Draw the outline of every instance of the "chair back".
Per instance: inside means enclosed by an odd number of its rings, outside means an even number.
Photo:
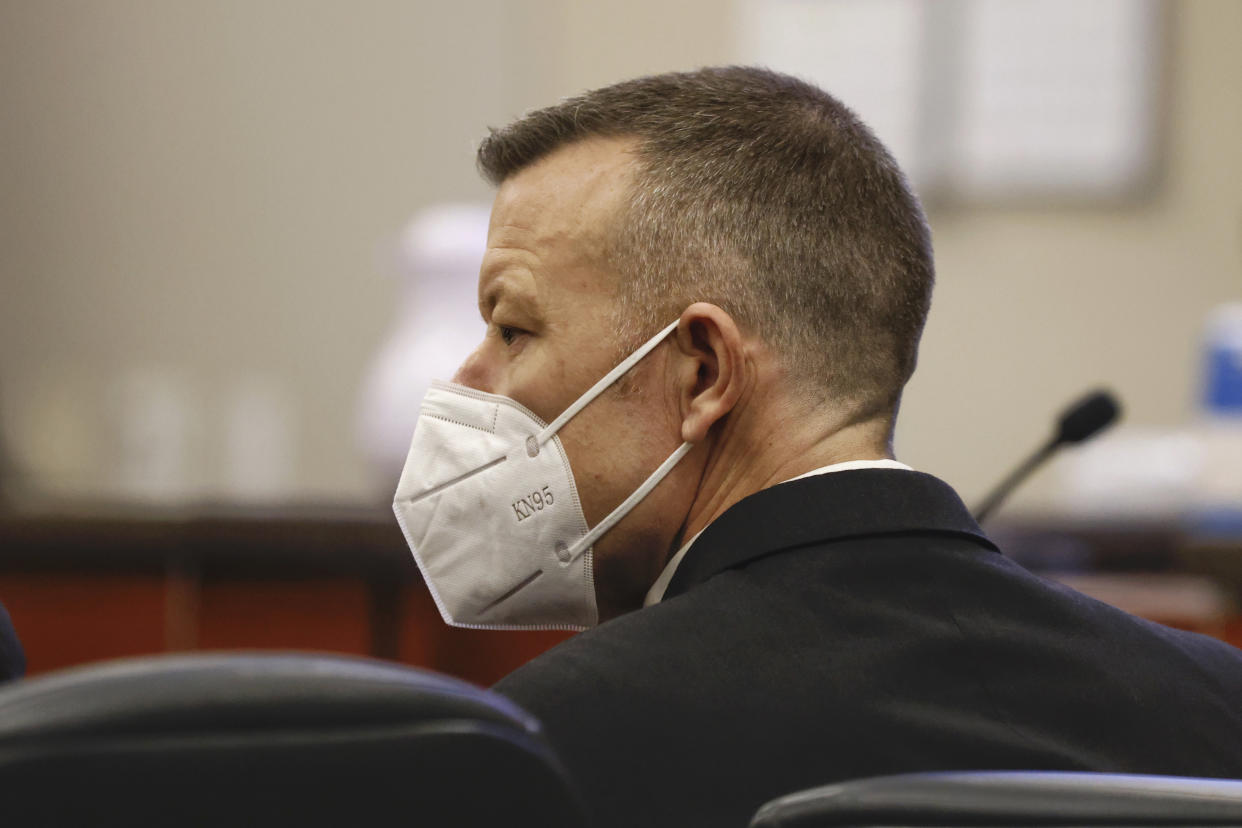
[[[426,671],[363,659],[299,654],[208,654],[129,659],[62,671],[0,687],[0,824],[15,825],[237,826],[491,826],[509,824],[580,827],[584,814],[567,776],[530,715],[502,697],[466,683]]]
[[[762,806],[752,820],[750,828],[835,828],[839,826],[906,826],[910,828],[964,826],[1142,826],[1242,826],[1242,781],[1161,776],[1052,772],[988,772],[921,773],[869,778],[816,788],[783,796]]]

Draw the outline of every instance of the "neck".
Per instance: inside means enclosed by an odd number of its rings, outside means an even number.
[[[766,423],[748,423],[744,413],[724,423],[718,436],[708,448],[709,453],[696,497],[688,513],[679,544],[692,538],[733,505],[749,495],[822,467],[848,461],[893,459],[888,440],[890,421],[887,415],[853,423],[845,417],[823,416],[816,422],[810,421],[800,406],[790,406],[775,417],[765,417]]]

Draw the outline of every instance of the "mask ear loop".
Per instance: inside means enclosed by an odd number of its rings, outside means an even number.
[[[570,548],[566,557],[566,564],[570,563],[585,551],[593,546],[594,542],[626,515],[653,489],[659,484],[662,480],[694,446],[688,442],[683,442],[646,480],[605,518]]]
[[[572,418],[661,343],[678,325],[680,320],[676,320],[650,339],[610,371],[527,443],[527,452],[532,457]],[[683,442],[644,482],[607,516],[569,549],[567,554],[558,556],[564,565],[571,563],[593,546],[594,542],[627,514],[653,489],[660,483],[693,446],[688,442]]]
[[[663,341],[679,324],[678,319],[649,340],[604,376],[534,437],[534,451],[531,456],[537,454],[539,449],[571,419]],[[528,441],[528,454],[532,447]]]

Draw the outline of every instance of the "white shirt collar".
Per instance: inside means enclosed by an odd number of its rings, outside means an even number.
[[[853,460],[824,466],[786,480],[781,483],[794,481],[823,474],[862,469],[893,469],[913,471],[910,466],[891,459],[881,459],[877,460]],[[648,607],[661,601],[679,565],[688,551],[701,534],[701,530],[675,553],[646,595],[643,606]]]

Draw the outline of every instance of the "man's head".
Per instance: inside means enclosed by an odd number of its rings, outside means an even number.
[[[479,284],[479,302],[489,333],[456,375],[464,385],[512,397],[549,422],[643,340],[677,319],[677,330],[619,383],[568,422],[559,434],[572,466],[588,524],[594,526],[634,490],[684,439],[696,447],[656,489],[594,546],[595,583],[602,618],[636,606],[677,546],[747,494],[832,461],[884,456],[901,388],[911,373],[932,283],[931,249],[921,211],[895,164],[869,131],[836,101],[807,84],[762,70],[729,68],[645,78],[594,91],[529,115],[487,137],[479,151],[479,167],[498,187]]]
[[[860,419],[894,412],[912,370],[934,280],[930,238],[921,208],[892,157],[864,124],[835,99],[809,84],[759,68],[731,67],[640,78],[587,93],[527,115],[486,138],[477,152],[480,170],[496,185],[564,146],[593,137],[630,138],[633,142],[633,177],[610,225],[600,229],[600,263],[616,277],[618,350],[634,347],[693,301],[710,302],[730,313],[742,329],[769,344],[788,370],[797,393],[817,404],[827,400]]]

